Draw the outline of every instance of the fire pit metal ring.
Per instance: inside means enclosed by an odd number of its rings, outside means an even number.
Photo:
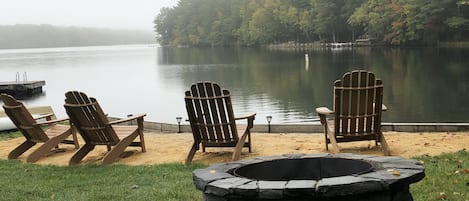
[[[394,156],[378,156],[347,154],[302,154],[260,157],[252,159],[215,164],[203,169],[194,170],[193,177],[195,187],[203,192],[204,201],[273,200],[309,200],[342,201],[348,200],[365,201],[379,200],[384,201],[413,201],[412,196],[409,191],[409,185],[423,179],[425,175],[423,166],[418,161]]]

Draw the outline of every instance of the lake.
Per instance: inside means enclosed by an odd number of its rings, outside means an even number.
[[[64,92],[77,89],[97,98],[103,108],[110,116],[123,117],[128,114],[147,113],[146,120],[169,123],[176,123],[176,116],[187,118],[184,102],[184,93],[192,83],[201,80],[209,80],[217,82],[223,87],[231,91],[235,113],[240,114],[251,112],[257,112],[256,123],[265,124],[267,115],[273,116],[272,123],[306,123],[318,120],[314,108],[321,106],[332,108],[333,95],[332,88],[334,80],[339,79],[345,72],[356,69],[368,69],[384,82],[384,104],[390,109],[382,115],[385,122],[469,122],[469,49],[459,48],[364,48],[342,49],[286,50],[270,50],[262,48],[172,48],[153,45],[128,45],[124,46],[111,46],[0,50],[0,81],[14,81],[18,72],[21,80],[45,80],[46,84],[43,89],[43,93],[22,101],[29,106],[51,105],[58,117],[64,117]],[[309,54],[309,62],[306,66],[305,54]]]

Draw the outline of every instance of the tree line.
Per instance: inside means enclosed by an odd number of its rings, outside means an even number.
[[[129,30],[104,29],[81,27],[69,27],[46,25],[29,25],[8,25],[0,26],[0,49],[27,48],[65,47],[78,46],[108,45],[131,44],[147,44],[156,42],[154,35],[151,31]]]
[[[393,45],[433,45],[440,41],[463,41],[469,39],[469,0],[179,0],[177,6],[170,8],[162,8],[154,20],[155,30],[160,44],[165,45],[190,46],[226,46],[237,45],[250,46],[291,42],[349,42],[360,38],[368,39],[378,43]]]

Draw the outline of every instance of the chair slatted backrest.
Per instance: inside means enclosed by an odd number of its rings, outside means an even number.
[[[228,90],[221,89],[218,84],[210,82],[199,82],[192,85],[189,91],[185,91],[185,96],[186,108],[191,126],[194,137],[194,139],[204,142],[236,142],[238,138],[230,95]]]
[[[335,135],[351,136],[349,135],[356,136],[373,134],[381,131],[381,117],[382,111],[383,85],[381,80],[375,78],[373,73],[361,70],[344,73],[343,79],[335,81],[334,88]]]
[[[36,125],[36,121],[31,114],[26,108],[23,103],[20,102],[11,96],[6,94],[1,94],[1,98],[4,104],[3,107],[7,115],[18,129],[22,132],[26,139],[36,142],[45,142],[49,140],[49,138],[44,131],[40,126]]]
[[[116,144],[119,142],[119,138],[111,126],[105,114],[96,99],[92,97],[88,98],[87,95],[82,92],[75,91],[71,91],[66,93],[65,105],[64,106],[69,117],[71,121],[84,139],[86,143],[98,145],[107,145],[111,146]]]

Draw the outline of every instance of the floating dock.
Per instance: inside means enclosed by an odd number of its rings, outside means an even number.
[[[18,81],[16,82],[0,82],[0,93],[6,93],[16,97],[23,97],[33,95],[38,93],[42,93],[42,86],[46,85],[45,84],[45,81]]]

